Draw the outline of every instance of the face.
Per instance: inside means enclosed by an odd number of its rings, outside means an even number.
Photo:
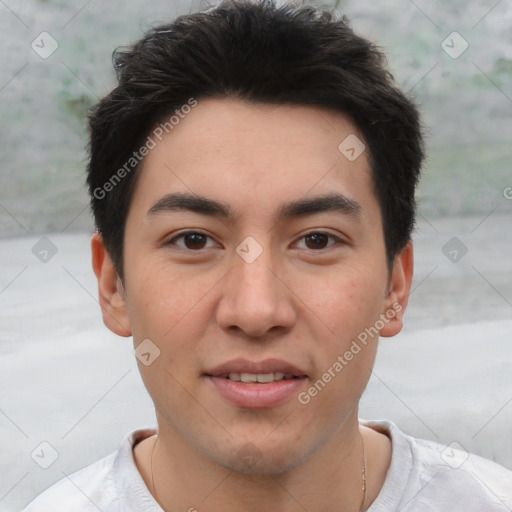
[[[132,335],[136,348],[144,341],[145,364],[139,360],[141,375],[156,407],[159,430],[220,465],[234,470],[248,470],[246,454],[259,460],[253,471],[277,473],[294,467],[328,445],[357,414],[357,404],[370,376],[379,335],[390,336],[399,332],[412,270],[410,245],[396,258],[392,271],[388,271],[380,210],[372,186],[368,156],[348,159],[338,146],[350,135],[363,139],[357,127],[344,115],[314,107],[254,105],[229,99],[204,99],[146,156],[136,186],[125,227],[124,278],[121,284],[98,236],[93,240],[93,257],[106,324],[119,335]]]

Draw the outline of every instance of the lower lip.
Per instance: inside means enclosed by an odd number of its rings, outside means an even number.
[[[225,398],[238,407],[253,408],[269,408],[278,406],[297,394],[304,385],[307,378],[304,377],[267,383],[246,383],[239,381],[235,381],[221,377],[208,376],[207,379],[214,385],[216,390]]]

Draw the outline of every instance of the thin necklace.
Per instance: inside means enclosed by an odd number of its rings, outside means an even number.
[[[365,446],[361,432],[360,436],[362,448],[362,468],[361,472],[362,476],[362,484],[361,489],[363,493],[362,501],[360,507],[359,512],[363,511],[364,504],[366,500],[367,481],[366,468],[366,457]],[[158,440],[158,435],[156,434],[156,438],[152,448],[150,463],[151,475],[151,486],[153,495],[156,501],[159,503],[154,483],[153,462],[154,451]]]
[[[363,510],[364,504],[366,500],[367,479],[366,470],[366,459],[365,446],[363,438],[361,433],[359,430],[361,440],[362,450],[362,486],[361,488],[363,492],[363,496],[360,508],[360,512]]]
[[[152,492],[155,499],[158,503],[159,503],[154,483],[153,466],[153,458],[156,445],[156,444],[158,440],[158,434],[155,434],[156,438],[152,448],[150,464],[151,474],[151,482]]]

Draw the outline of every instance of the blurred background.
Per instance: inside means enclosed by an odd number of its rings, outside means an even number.
[[[204,2],[185,0],[166,1],[34,0],[0,0],[1,63],[0,72],[0,426],[0,511],[18,510],[48,485],[116,448],[121,437],[132,428],[153,424],[155,416],[136,369],[129,341],[117,338],[102,326],[89,253],[89,238],[93,228],[84,184],[87,140],[86,111],[115,85],[110,56],[114,48],[136,41],[147,28],[205,6]],[[443,1],[421,0],[309,2],[346,14],[356,32],[378,43],[387,55],[390,69],[400,86],[413,97],[423,113],[428,156],[419,190],[419,217],[415,234],[416,272],[404,331],[394,339],[381,341],[379,360],[361,406],[361,417],[391,419],[412,435],[458,445],[512,468],[512,383],[510,378],[512,329],[512,3],[508,0]],[[58,457],[45,469],[35,455],[43,442],[49,443]]]

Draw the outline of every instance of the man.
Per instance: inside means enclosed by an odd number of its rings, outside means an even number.
[[[414,194],[424,154],[417,109],[396,87],[376,46],[354,34],[345,21],[311,7],[276,6],[270,1],[226,1],[206,11],[178,18],[175,22],[154,29],[131,48],[114,55],[119,85],[97,105],[90,118],[91,140],[88,182],[98,232],[92,238],[93,263],[105,325],[120,336],[132,336],[143,380],[155,405],[158,429],[141,429],[126,436],[118,451],[57,484],[29,505],[26,512],[45,510],[158,511],[362,511],[458,511],[509,510],[512,505],[512,473],[475,455],[459,466],[445,462],[440,444],[410,438],[389,421],[359,421],[357,405],[372,372],[379,336],[392,336],[400,332],[413,272],[412,230],[415,210]]]

